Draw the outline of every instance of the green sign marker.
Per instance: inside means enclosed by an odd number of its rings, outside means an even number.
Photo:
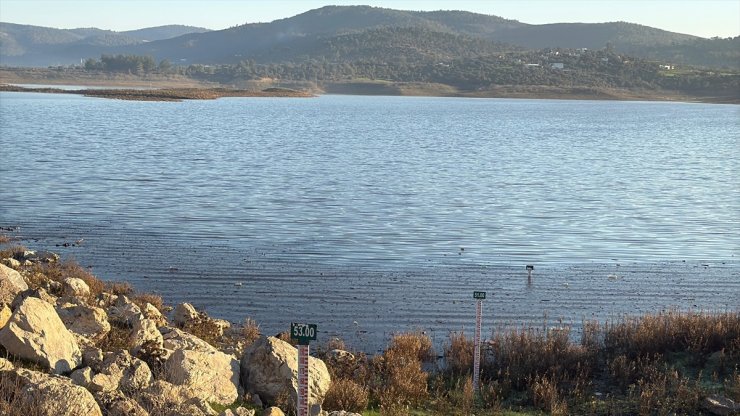
[[[486,292],[482,291],[474,291],[473,298],[476,299],[485,299],[486,297]]]
[[[291,323],[290,331],[290,335],[291,339],[296,340],[299,345],[308,345],[310,341],[315,341],[317,336],[317,324]]]

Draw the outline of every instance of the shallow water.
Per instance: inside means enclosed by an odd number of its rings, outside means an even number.
[[[544,315],[579,325],[582,318],[606,319],[621,313],[640,313],[668,307],[718,309],[739,307],[740,201],[738,135],[739,106],[675,103],[327,96],[311,99],[236,98],[176,103],[120,101],[54,94],[0,93],[0,145],[3,150],[0,226],[18,226],[27,243],[73,255],[104,279],[132,281],[137,287],[162,292],[169,301],[190,300],[214,314],[234,320],[253,315],[268,333],[284,329],[291,320],[316,320],[325,333],[353,334],[355,344],[374,350],[383,345],[383,336],[397,329],[424,328],[442,340],[448,331],[471,326],[472,290],[488,290],[492,295],[488,328],[504,324],[541,323]],[[523,265],[535,264],[535,281],[528,288]],[[81,247],[54,247],[83,238]]]

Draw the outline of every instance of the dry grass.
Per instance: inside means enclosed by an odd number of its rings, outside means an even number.
[[[20,261],[23,257],[23,253],[28,250],[25,246],[19,245],[13,245],[0,250],[0,259],[11,258],[15,259]]]
[[[428,399],[428,391],[427,384],[428,374],[422,370],[421,365],[423,360],[433,357],[431,346],[431,341],[428,336],[416,332],[398,334],[393,337],[389,347],[382,356],[382,361],[376,362],[376,368],[379,367],[382,384],[377,387],[377,393],[381,406],[381,410],[385,409],[386,413],[398,412],[405,408],[418,406]]]
[[[153,305],[158,311],[162,312],[164,309],[164,302],[161,296],[156,294],[148,293],[138,293],[131,298],[132,302],[133,302],[143,310],[147,303]]]
[[[404,333],[396,334],[391,340],[389,350],[394,350],[401,353],[409,358],[414,357],[422,362],[430,362],[434,360],[435,355],[432,342],[429,336],[423,333],[417,331],[417,332]]]
[[[740,314],[731,312],[712,314],[693,312],[670,311],[636,318],[625,318],[620,322],[604,324],[603,350],[608,354],[615,355],[624,354],[631,358],[677,351],[688,351],[694,353],[707,354],[724,349],[740,349]]]
[[[254,343],[261,336],[261,332],[258,323],[254,319],[250,318],[246,318],[243,323],[241,327],[241,335],[245,343],[245,347],[250,345]]]
[[[464,332],[452,332],[449,336],[449,344],[445,345],[444,353],[445,361],[448,371],[455,375],[469,374],[472,370],[474,359],[474,343],[472,339],[466,338]]]
[[[112,281],[106,282],[104,288],[105,292],[110,293],[117,296],[125,296],[130,297],[134,292],[134,288],[130,284],[126,282],[121,282]]]
[[[4,234],[0,234],[0,244],[6,244],[13,240],[10,238],[12,237],[8,237],[8,236]],[[3,258],[5,258],[4,256]]]
[[[531,383],[530,387],[532,399],[534,406],[547,412],[552,415],[564,415],[568,413],[568,407],[566,401],[561,399],[561,395],[558,389],[557,381],[552,377],[542,376],[537,375]]]
[[[122,350],[127,350],[129,346],[129,337],[131,329],[127,325],[114,322],[111,322],[111,329],[97,344],[98,348],[105,352],[110,352]]]
[[[68,259],[63,261],[50,263],[41,262],[35,263],[29,267],[26,275],[29,279],[32,286],[40,286],[44,279],[60,282],[67,278],[78,278],[84,281],[90,289],[90,294],[88,300],[92,300],[100,294],[105,289],[105,285],[101,280],[94,276],[90,270],[81,266],[73,259]]]
[[[575,345],[569,341],[569,328],[545,331],[529,328],[496,333],[490,344],[490,348],[483,361],[482,376],[488,379],[500,379],[505,378],[513,387],[521,390],[526,388],[532,380],[539,376],[549,375],[556,383],[564,383],[575,384],[588,378],[591,374],[595,364],[593,352],[580,345]]]
[[[367,387],[361,385],[351,379],[346,378],[332,379],[332,384],[326,394],[322,407],[328,411],[335,411],[343,410],[349,412],[360,413],[367,408],[369,401],[369,392]]]

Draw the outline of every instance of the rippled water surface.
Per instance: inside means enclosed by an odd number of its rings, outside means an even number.
[[[17,233],[31,244],[73,255],[105,279],[126,279],[145,289],[163,292],[170,301],[193,300],[213,313],[235,320],[256,315],[270,331],[302,315],[333,322],[323,326],[339,332],[388,332],[416,325],[440,331],[459,328],[467,320],[468,291],[483,289],[513,298],[496,306],[510,313],[498,321],[517,322],[549,314],[575,318],[651,310],[667,307],[737,307],[740,245],[739,106],[727,105],[631,102],[326,96],[309,99],[239,98],[175,103],[118,101],[63,95],[0,93],[0,176],[0,226],[19,226]],[[536,264],[535,286],[521,286],[523,264]],[[54,247],[83,238],[81,247]],[[662,288],[648,298],[643,295],[657,284]]]

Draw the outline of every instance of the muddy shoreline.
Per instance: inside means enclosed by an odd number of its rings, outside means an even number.
[[[125,95],[118,90],[119,96],[112,92],[104,93],[107,98],[142,100],[177,101],[171,97],[181,94],[196,97],[180,99],[214,99],[209,96],[234,92],[225,96],[259,97],[261,92],[274,89],[294,92],[281,95],[268,91],[268,96],[308,96],[324,94],[446,97],[581,100],[656,101],[709,103],[720,104],[740,104],[740,95],[735,91],[728,91],[723,95],[708,94],[698,95],[689,95],[674,91],[659,90],[603,88],[577,86],[511,85],[498,85],[489,89],[469,91],[442,84],[426,83],[375,81],[371,82],[355,81],[317,83],[284,81],[271,79],[246,81],[237,85],[224,85],[177,76],[137,76],[129,74],[103,75],[95,74],[85,77],[66,77],[47,71],[0,69],[0,84],[49,85],[74,85],[115,88],[127,87],[133,89],[164,90],[169,91],[156,98],[131,92]]]
[[[20,238],[13,242],[33,249],[57,251],[64,258],[73,258],[104,281],[126,281],[140,291],[160,294],[169,305],[188,301],[215,317],[239,323],[247,317],[255,319],[265,334],[281,333],[295,320],[318,323],[323,341],[339,336],[352,348],[372,353],[383,351],[393,333],[417,330],[427,332],[440,352],[451,331],[471,332],[474,328],[475,306],[472,291],[485,290],[483,333],[489,335],[494,331],[525,327],[541,328],[566,325],[573,328],[572,334],[577,341],[584,320],[615,321],[624,316],[636,316],[673,309],[685,311],[737,311],[740,307],[740,263],[736,261],[670,261],[638,262],[619,260],[610,263],[536,264],[532,282],[528,283],[524,264],[502,263],[468,263],[455,260],[430,262],[426,264],[374,266],[344,265],[281,254],[264,249],[247,252],[213,242],[189,242],[187,247],[175,242],[142,236],[133,239],[123,236],[117,241],[86,234],[82,243],[65,245],[63,235],[58,233],[38,234],[26,228],[26,232],[5,233]]]
[[[40,88],[30,88],[12,85],[0,85],[0,91],[55,94],[74,94],[92,97],[125,100],[142,101],[168,101],[177,102],[185,100],[209,100],[227,97],[310,97],[314,95],[302,91],[280,88],[270,88],[259,91],[244,90],[223,88],[176,88],[154,89],[89,89],[69,90],[48,87]]]

